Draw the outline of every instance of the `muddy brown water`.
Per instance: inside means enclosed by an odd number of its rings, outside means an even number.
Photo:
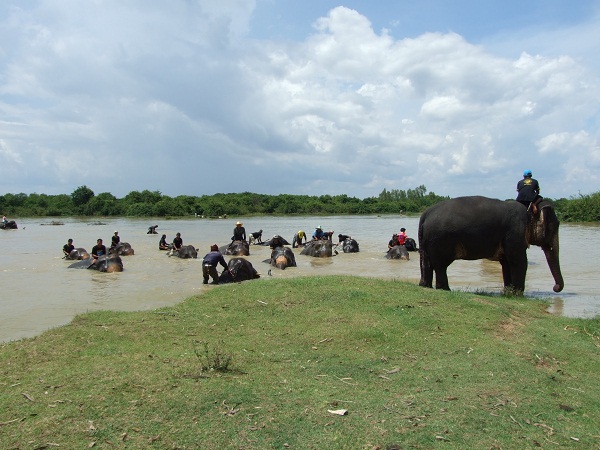
[[[54,219],[59,225],[54,224],[52,219],[17,219],[19,230],[0,231],[0,342],[35,336],[48,329],[69,323],[76,314],[97,310],[148,310],[175,304],[188,297],[216,287],[201,285],[201,258],[213,243],[224,245],[229,242],[237,218],[169,220],[161,219]],[[284,217],[259,217],[242,219],[247,232],[263,230],[263,241],[278,233],[291,242],[293,234],[302,228],[310,235],[317,225],[336,233],[349,234],[359,242],[361,252],[354,254],[339,254],[333,258],[319,259],[301,255],[299,249],[295,249],[298,267],[281,270],[273,268],[263,262],[271,254],[268,247],[252,245],[249,259],[262,276],[257,282],[263,283],[273,279],[324,274],[348,274],[418,283],[420,276],[418,253],[411,253],[410,261],[386,260],[384,256],[390,236],[404,226],[410,237],[417,238],[418,217],[380,216]],[[561,265],[566,287],[559,295],[551,291],[554,283],[541,249],[533,246],[528,252],[529,265],[526,282],[526,295],[548,299],[550,313],[573,317],[592,317],[600,314],[600,296],[597,291],[597,276],[600,263],[600,227],[595,224],[577,225],[561,224],[560,233]],[[115,229],[119,231],[122,241],[129,242],[135,250],[135,255],[123,258],[125,270],[121,273],[110,274],[66,268],[71,263],[62,259],[62,246],[72,237],[76,247],[83,247],[90,251],[98,237],[109,243]],[[449,282],[453,290],[500,292],[502,285],[501,271],[498,262],[482,261],[457,261],[449,267]],[[199,248],[199,257],[196,261],[171,258],[157,248],[160,236],[164,233],[170,243],[177,232],[181,232],[185,244],[191,244]],[[150,225],[159,225],[158,235],[146,235]]]

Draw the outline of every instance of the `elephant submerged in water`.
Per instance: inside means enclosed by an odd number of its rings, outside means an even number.
[[[90,254],[83,248],[75,248],[66,256],[65,257],[66,260],[81,260],[88,259],[90,258]]]
[[[134,255],[134,251],[130,244],[126,242],[121,242],[114,247],[110,247],[108,251],[109,254],[115,254],[121,256],[127,256]]]
[[[359,245],[357,241],[351,238],[347,238],[349,239],[345,239],[342,243],[342,249],[344,253],[352,253],[359,252]]]
[[[543,250],[555,283],[553,290],[559,293],[564,287],[559,258],[559,222],[551,204],[544,200],[539,204],[537,214],[530,213],[521,203],[514,201],[504,201],[478,196],[471,196],[447,200],[430,207],[422,214],[419,224],[420,265],[421,273],[420,286],[432,287],[434,272],[436,280],[435,288],[449,290],[447,267],[456,259],[472,260],[487,259],[499,261],[501,265],[505,291],[524,292],[527,267],[527,250],[530,244],[540,246]]]
[[[385,256],[386,259],[394,259],[409,260],[409,254],[406,245],[396,245],[389,249]]]
[[[224,270],[219,277],[219,283],[225,283],[238,282],[260,278],[260,276],[249,261],[244,258],[238,257],[234,257],[229,260],[228,265],[229,271]]]
[[[280,247],[275,247],[272,251],[270,259],[263,261],[270,264],[273,266],[283,270],[287,267],[296,267],[297,265],[295,260],[295,256],[292,250],[288,247],[282,246],[278,246]]]
[[[169,257],[174,256],[184,259],[192,258],[197,259],[197,250],[194,246],[190,245],[184,245],[178,250],[174,249],[170,250],[167,254]]]
[[[306,255],[316,257],[332,257],[335,251],[336,256],[338,252],[333,250],[333,244],[331,240],[311,240],[306,243],[302,251],[301,250],[301,255]]]
[[[418,248],[416,242],[413,238],[406,238],[405,241],[404,245],[405,245],[407,251],[418,251]]]
[[[18,229],[18,227],[15,221],[14,220],[10,220],[5,223],[4,222],[0,222],[0,229],[8,230],[11,229]]]
[[[102,272],[112,273],[113,272],[123,272],[123,264],[119,255],[113,254],[99,256],[97,259],[91,258],[79,261],[68,266],[68,268],[73,268],[95,270]]]
[[[224,255],[243,256],[249,256],[250,252],[249,251],[249,244],[245,241],[238,240],[234,240],[229,245],[221,247],[220,250]]]

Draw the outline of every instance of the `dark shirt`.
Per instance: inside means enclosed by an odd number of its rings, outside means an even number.
[[[120,237],[117,235],[113,235],[112,238],[112,247],[116,247],[120,242]]]
[[[236,226],[233,231],[233,240],[246,241],[246,232],[244,227],[242,226],[236,227],[238,226]]]
[[[92,253],[91,251],[92,256],[96,257],[104,255],[106,255],[106,248],[103,244],[101,245],[95,245],[92,249]]]
[[[183,243],[182,238],[180,237],[175,237],[173,241],[174,248],[176,249],[180,249]]]
[[[351,237],[347,235],[340,234],[339,236],[338,234],[339,243],[340,243],[346,240],[347,239],[351,239]]]
[[[539,194],[540,188],[538,181],[530,177],[526,177],[518,182],[517,187],[518,194],[516,200],[522,202],[532,202],[536,199]]]
[[[159,249],[164,249],[168,248],[168,245],[165,238],[161,238],[161,240],[159,242]]]
[[[67,257],[70,253],[74,250],[74,245],[70,244],[65,244],[63,247],[63,251]]]
[[[225,269],[229,269],[226,262],[223,256],[220,252],[221,251],[211,251],[204,256],[203,261],[202,260],[203,265],[209,265],[215,267],[220,263]]]

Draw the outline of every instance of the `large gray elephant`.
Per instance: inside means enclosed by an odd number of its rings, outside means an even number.
[[[88,259],[90,258],[90,254],[83,248],[76,248],[71,251],[69,255],[65,256],[66,261],[67,260],[81,260]]]
[[[270,258],[270,259],[263,261],[283,270],[287,267],[296,267],[297,265],[295,260],[295,256],[292,250],[288,247],[282,246],[278,246],[273,249]]]
[[[108,251],[109,254],[115,254],[121,256],[129,256],[134,255],[134,250],[129,243],[125,242],[121,242],[114,247],[110,247]]]
[[[316,257],[332,257],[335,251],[336,256],[338,252],[333,250],[333,244],[331,240],[312,240],[307,242],[301,252],[301,255],[306,255]]]
[[[68,266],[68,268],[72,268],[96,270],[102,272],[112,273],[113,272],[123,272],[123,264],[119,255],[113,254],[99,256],[97,259],[90,258],[76,262]]]
[[[167,254],[169,257],[174,256],[184,259],[192,258],[197,259],[197,250],[194,246],[190,245],[183,245],[179,250],[171,249]]]
[[[472,260],[481,259],[497,260],[501,263],[505,290],[520,293],[524,292],[527,267],[527,249],[530,244],[542,247],[555,282],[553,289],[557,293],[563,289],[564,283],[560,268],[559,255],[559,222],[551,204],[544,200],[538,206],[538,214],[531,214],[521,203],[514,201],[504,201],[478,196],[453,198],[439,203],[427,209],[420,218],[419,231],[421,286],[432,287],[434,271],[436,280],[436,288],[449,290],[447,267],[456,259]]]
[[[407,247],[404,245],[396,245],[389,249],[385,256],[387,260],[388,259],[396,259],[409,260],[409,255]]]
[[[248,242],[239,240],[234,240],[229,245],[221,247],[219,250],[225,255],[242,256],[249,256],[250,252],[249,251],[249,246]]]
[[[224,270],[219,277],[219,283],[225,283],[238,282],[260,278],[260,276],[249,261],[244,258],[238,257],[234,257],[229,260],[228,265],[229,271]]]

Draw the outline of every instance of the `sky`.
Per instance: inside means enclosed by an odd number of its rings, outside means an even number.
[[[0,193],[69,194],[84,184],[97,194],[108,192],[121,199],[131,191],[154,190],[170,196],[249,192],[271,194],[377,196],[384,190],[409,190],[424,185],[428,192],[449,196],[480,195],[503,199],[512,198],[525,169],[531,170],[546,198],[571,198],[600,191],[600,3],[595,0],[453,0],[377,0],[218,0],[4,0],[0,5]]]

